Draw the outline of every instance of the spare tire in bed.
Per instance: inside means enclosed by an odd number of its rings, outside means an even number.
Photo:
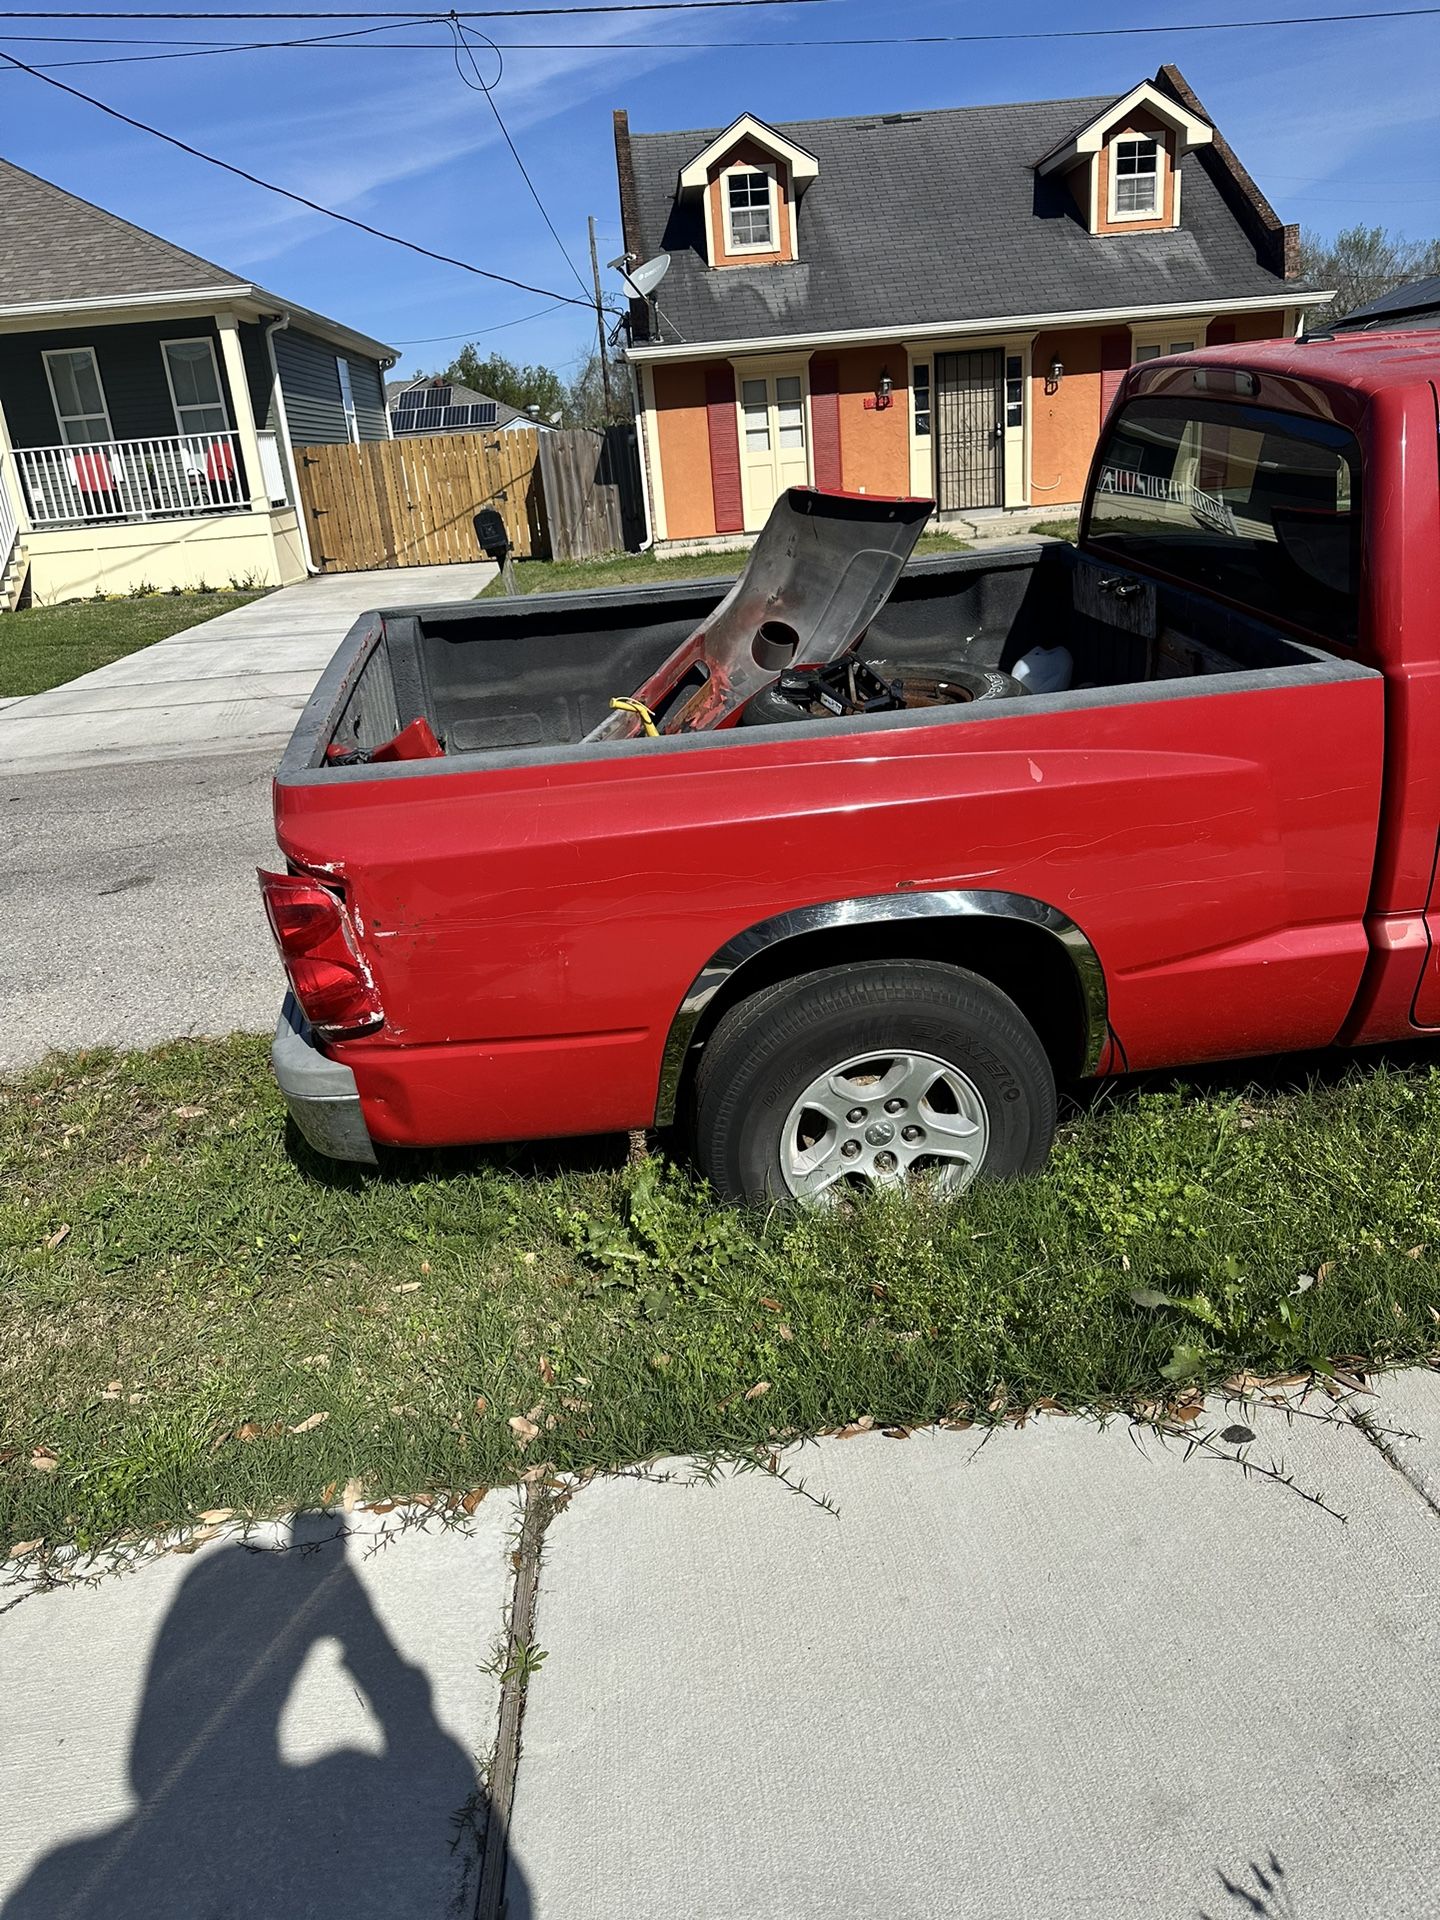
[[[1019,697],[1025,690],[1011,674],[962,662],[910,663],[886,661],[873,663],[877,673],[885,679],[902,683],[904,696],[873,709],[880,712],[948,704],[961,704]],[[784,724],[838,716],[820,697],[808,697],[805,682],[818,681],[816,673],[787,674],[752,696],[741,716],[744,725]]]

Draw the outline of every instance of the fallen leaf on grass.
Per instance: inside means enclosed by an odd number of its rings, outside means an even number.
[[[1406,1257],[1412,1260],[1418,1260],[1423,1256],[1426,1251],[1426,1245],[1422,1244],[1407,1250]]]
[[[1201,1403],[1189,1403],[1176,1406],[1170,1409],[1170,1418],[1180,1422],[1189,1422],[1198,1418],[1202,1411]]]
[[[392,1292],[399,1293],[407,1293],[413,1291],[419,1290],[422,1282],[416,1281],[398,1284],[392,1288]]]
[[[478,1487],[471,1490],[462,1497],[459,1503],[463,1510],[468,1515],[473,1514],[478,1506],[486,1496],[489,1488],[483,1487]]]
[[[785,1342],[789,1342],[793,1340],[793,1333],[788,1324],[781,1322],[777,1327],[776,1331],[779,1339]]]
[[[30,1456],[30,1465],[34,1470],[47,1473],[55,1471],[58,1465],[58,1455],[46,1445],[36,1446]]]
[[[19,1457],[19,1448],[0,1448],[0,1466],[8,1465]]]
[[[768,1392],[772,1383],[763,1380],[756,1383],[744,1393],[743,1398],[747,1401],[754,1401]]]
[[[227,1507],[207,1510],[196,1517],[203,1526],[217,1526],[234,1516],[235,1509]]]
[[[911,1431],[903,1427],[888,1427],[881,1430],[884,1437],[894,1440],[908,1440],[911,1436]]]
[[[542,1354],[539,1358],[538,1365],[538,1372],[543,1382],[548,1385],[553,1385],[557,1377],[555,1369],[548,1357]]]
[[[274,1437],[286,1431],[282,1421],[272,1421],[264,1424],[253,1421],[245,1421],[235,1431],[235,1438],[242,1442],[252,1442],[262,1437]]]
[[[63,1224],[46,1238],[44,1246],[47,1251],[56,1251],[62,1246],[71,1234],[71,1228],[69,1224]]]
[[[484,1415],[488,1410],[488,1400],[484,1395],[476,1396],[474,1403],[474,1411],[478,1414]]]
[[[779,1313],[782,1309],[779,1301],[769,1296],[761,1296],[759,1300],[760,1306],[772,1312]]]
[[[171,1110],[172,1116],[180,1119],[187,1120],[203,1117],[207,1110],[204,1106],[179,1106]]]
[[[124,1391],[123,1383],[117,1380],[111,1380],[102,1392],[101,1398],[107,1400],[115,1400],[122,1397]]]
[[[528,1417],[519,1414],[509,1417],[507,1424],[516,1438],[517,1445],[523,1450],[538,1436],[541,1430],[538,1424]]]
[[[348,1513],[352,1512],[364,1491],[364,1483],[360,1477],[351,1477],[345,1484],[341,1496],[341,1507],[343,1512]]]
[[[43,1537],[35,1540],[16,1542],[10,1550],[10,1557],[18,1559],[27,1556],[40,1548],[43,1544]]]
[[[293,1434],[300,1434],[313,1430],[328,1420],[329,1416],[328,1412],[320,1411],[309,1416],[300,1422],[289,1427],[289,1432]]]

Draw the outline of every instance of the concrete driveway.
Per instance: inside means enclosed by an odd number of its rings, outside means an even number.
[[[484,563],[318,577],[272,594],[53,689],[0,707],[0,765],[41,769],[241,751],[286,738],[320,674],[355,617],[377,606],[401,607],[472,598],[496,574],[494,564]]]
[[[469,599],[494,575],[487,564],[324,577],[274,594],[56,689],[0,709],[0,895],[6,902],[5,940],[0,945],[0,1071],[24,1068],[55,1048],[151,1045],[176,1036],[269,1028],[284,988],[261,908],[253,870],[277,858],[270,821],[270,778],[284,742],[319,674],[357,614],[379,605],[400,606]]]

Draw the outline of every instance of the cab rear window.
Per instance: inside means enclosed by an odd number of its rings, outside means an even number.
[[[1116,557],[1204,588],[1326,640],[1352,645],[1359,639],[1360,567],[1360,452],[1352,434],[1328,421],[1200,398],[1159,396],[1135,399],[1117,415],[1102,446],[1088,506],[1088,540]]]

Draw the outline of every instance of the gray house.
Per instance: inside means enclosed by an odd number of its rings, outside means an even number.
[[[522,410],[461,385],[447,384],[439,376],[388,382],[385,391],[393,436],[463,432],[505,433],[528,427],[553,432],[552,424],[541,419],[538,406]]]
[[[389,437],[383,375],[396,359],[391,349],[354,329],[302,308],[4,161],[0,165],[0,608],[14,607],[22,593],[45,602],[91,593],[240,581],[284,585],[304,577],[311,560],[297,502],[296,447]]]

